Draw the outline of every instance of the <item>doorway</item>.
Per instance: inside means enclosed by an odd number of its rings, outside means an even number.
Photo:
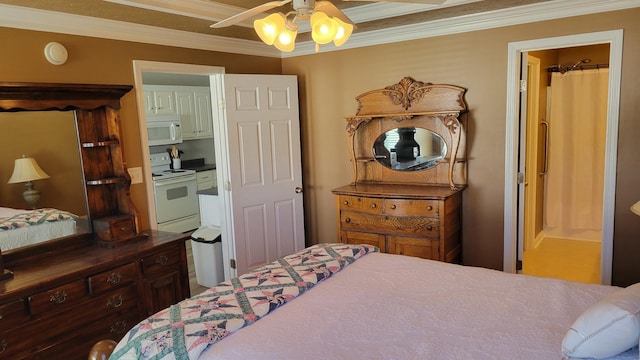
[[[617,137],[621,60],[622,56],[622,30],[611,31],[567,36],[555,38],[542,39],[513,43],[509,44],[508,62],[507,107],[505,171],[504,271],[515,273],[518,268],[520,257],[519,244],[525,245],[524,229],[535,227],[532,223],[525,227],[525,203],[524,190],[526,183],[524,174],[519,176],[519,168],[518,149],[526,143],[526,136],[519,136],[520,90],[520,58],[523,53],[601,44],[607,44],[610,50],[608,61],[610,68],[606,95],[608,106],[606,113],[606,132],[602,202],[600,272],[600,284],[611,284],[611,271],[613,240],[613,226]],[[528,217],[535,219],[535,215]]]
[[[602,205],[607,107],[609,44],[592,45],[527,52],[523,62],[527,64],[527,77],[526,106],[523,106],[521,125],[526,128],[526,144],[521,144],[520,169],[525,175],[523,217],[522,251],[518,252],[523,274],[557,278],[589,283],[600,283],[600,260],[602,233]]]

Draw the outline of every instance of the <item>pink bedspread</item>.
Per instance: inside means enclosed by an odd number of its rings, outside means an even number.
[[[374,253],[366,256],[299,298],[260,321],[233,334],[207,349],[199,359],[360,359],[499,360],[561,360],[561,340],[577,316],[589,306],[619,288],[510,274],[487,269],[468,267],[389,254]],[[619,359],[638,359],[637,348]]]

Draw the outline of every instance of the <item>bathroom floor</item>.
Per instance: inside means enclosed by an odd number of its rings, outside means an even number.
[[[524,252],[523,270],[523,274],[545,277],[550,277],[581,282],[600,284],[600,261],[601,243],[585,241],[554,238],[544,238],[538,247]]]

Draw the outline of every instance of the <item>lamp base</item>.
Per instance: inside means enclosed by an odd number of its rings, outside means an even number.
[[[24,185],[26,189],[23,193],[23,197],[24,199],[30,207],[32,209],[36,209],[36,206],[39,201],[40,197],[40,193],[39,191],[34,189],[34,187],[33,182],[29,181]]]
[[[4,269],[0,274],[0,281],[7,280],[13,278],[14,275],[13,272],[7,269]]]

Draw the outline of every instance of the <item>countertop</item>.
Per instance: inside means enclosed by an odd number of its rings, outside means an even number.
[[[214,187],[206,189],[197,191],[196,194],[199,195],[213,195],[217,196],[218,194],[218,187]]]
[[[181,168],[190,170],[194,170],[197,172],[211,170],[215,170],[217,165],[213,164],[206,164],[204,158],[197,158],[195,159],[183,159],[181,162]]]

